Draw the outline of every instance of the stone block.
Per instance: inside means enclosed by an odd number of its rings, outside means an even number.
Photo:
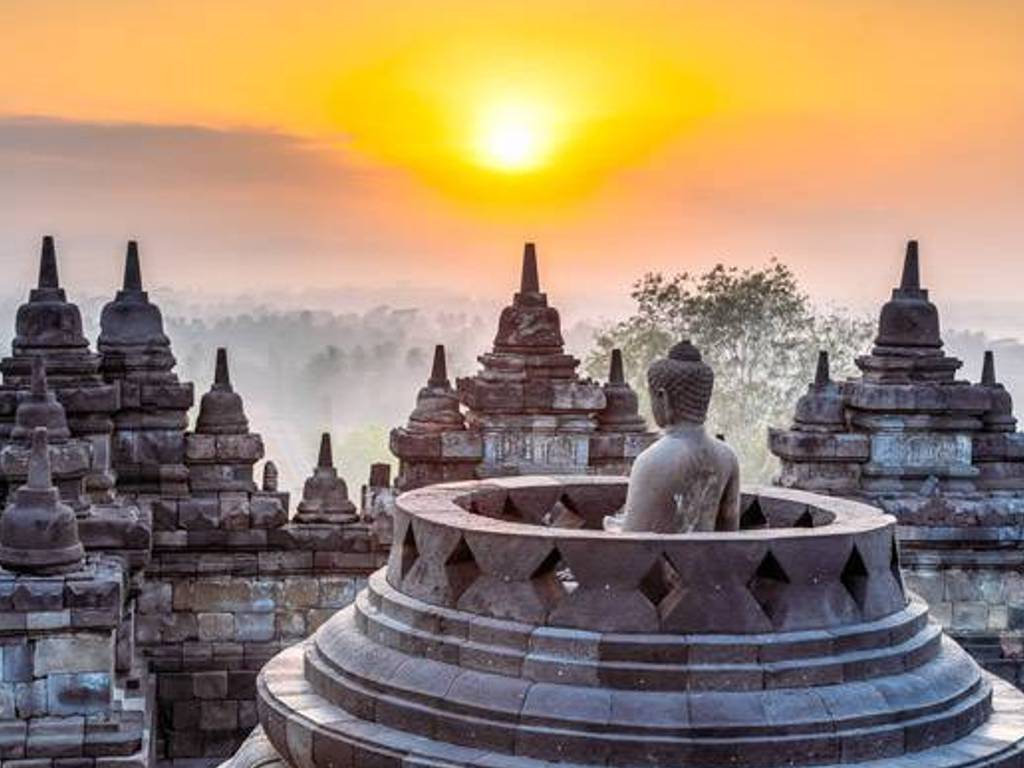
[[[26,757],[73,757],[82,755],[85,735],[85,719],[79,715],[70,717],[54,717],[34,718],[29,722],[26,746]]]
[[[306,618],[307,634],[311,634],[315,631],[333,616],[337,612],[333,609],[314,609],[309,611]]]
[[[171,583],[147,578],[142,583],[136,602],[136,609],[141,613],[162,613],[171,611],[173,606],[173,587]]]
[[[0,721],[7,719],[12,719],[17,717],[16,701],[16,695],[17,683],[11,682],[0,683]]]
[[[227,700],[225,701],[204,701],[201,705],[200,731],[235,731],[238,727],[238,702]]]
[[[36,641],[33,664],[35,676],[39,677],[56,673],[97,672],[111,673],[113,669],[113,632],[102,635],[90,633],[84,634],[44,637]]]
[[[46,679],[47,687],[47,705],[50,714],[64,716],[71,715],[101,713],[108,711],[111,703],[112,678],[110,673],[76,673],[74,674],[53,674]]]
[[[228,671],[228,698],[239,700],[254,700],[256,696],[256,674],[250,671]]]
[[[908,589],[919,595],[929,604],[940,602],[945,599],[945,585],[944,572],[936,569],[917,569],[905,571],[904,578]]]
[[[258,725],[258,715],[255,701],[249,701],[246,700],[238,702],[238,726],[239,730],[248,731]]]
[[[990,605],[989,609],[988,624],[988,629],[992,631],[1002,631],[1006,629],[1008,625],[1008,607],[1005,605]]]
[[[66,628],[70,627],[72,623],[72,611],[68,609],[57,611],[51,611],[31,612],[26,615],[26,628],[29,630],[52,630]]]
[[[215,435],[209,435],[193,433],[189,433],[185,435],[185,454],[186,460],[192,462],[213,461],[216,457],[217,440]]]
[[[194,700],[178,701],[172,703],[171,727],[175,730],[198,730],[200,721],[200,706]]]
[[[306,619],[304,613],[299,611],[290,611],[276,615],[276,631],[275,636],[284,640],[296,640],[304,638],[307,633]]]
[[[219,527],[221,510],[219,500],[215,497],[207,498],[191,498],[180,501],[178,507],[178,524],[181,528],[189,530],[211,530]]]
[[[17,714],[19,718],[38,717],[47,713],[48,699],[48,694],[45,677],[31,682],[17,683],[15,693]]]
[[[249,434],[236,435],[216,435],[216,460],[228,463],[247,463],[252,464],[262,459],[264,455],[264,448],[262,438],[259,434]]]
[[[210,492],[237,491],[254,492],[256,488],[253,479],[252,465],[206,464],[199,464],[190,466],[189,477],[190,487],[193,492]]]
[[[115,572],[114,577],[78,580],[70,580],[66,583],[64,591],[64,599],[67,606],[73,608],[120,608],[122,600],[122,585],[119,572]]]
[[[269,551],[258,553],[258,566],[260,574],[281,574],[301,572],[309,572],[313,566],[313,551]]]
[[[313,607],[319,604],[320,594],[318,580],[312,577],[289,577],[284,580],[284,586],[281,593],[281,602],[289,609]]]
[[[1007,613],[1007,628],[1014,631],[1020,631],[1024,630],[1024,604],[1018,603],[1006,605]]]
[[[226,530],[243,530],[249,528],[250,522],[250,507],[247,493],[223,493],[219,495],[220,518],[220,527]]]
[[[355,599],[356,589],[356,584],[354,579],[350,577],[343,577],[323,576],[318,578],[321,597],[320,605],[324,607],[340,608],[349,604]]]
[[[23,612],[61,610],[64,606],[64,583],[60,580],[18,579],[12,597],[12,603],[15,611]]]
[[[157,698],[161,701],[186,701],[194,698],[194,688],[191,673],[165,673],[158,676],[157,681]]]
[[[220,670],[216,671],[206,671],[194,673],[193,677],[194,693],[196,698],[206,700],[221,699],[227,696],[228,690],[228,677],[226,671]]]
[[[250,513],[250,525],[254,528],[270,529],[277,528],[287,523],[287,510],[278,497],[273,495],[256,493],[252,496],[249,503]]]
[[[986,630],[988,623],[988,614],[989,608],[987,604],[980,602],[957,602],[952,605],[952,628],[959,631],[970,630]]]
[[[213,657],[213,647],[212,643],[206,642],[186,642],[182,644],[182,662],[185,669],[196,668],[206,669],[212,661]]]
[[[239,612],[248,610],[253,597],[251,584],[245,580],[228,577],[213,577],[194,582],[191,586],[191,609],[197,612]]]
[[[274,614],[270,613],[238,613],[235,617],[235,636],[238,641],[245,642],[255,642],[268,641],[274,638],[275,630]]]
[[[33,680],[33,649],[27,641],[3,646],[3,681],[8,682],[27,682]]]
[[[20,758],[24,758],[28,727],[26,720],[1,720],[0,725],[0,758],[7,760]]]
[[[234,619],[233,614],[225,612],[218,612],[214,613],[202,613],[198,615],[198,636],[201,641],[231,640],[234,636]]]

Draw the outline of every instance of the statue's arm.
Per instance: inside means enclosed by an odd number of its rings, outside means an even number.
[[[735,531],[739,529],[740,507],[740,487],[738,462],[733,455],[732,460],[732,469],[722,497],[716,523],[716,530],[723,531]]]
[[[666,519],[671,520],[674,509],[673,482],[674,478],[652,466],[649,456],[641,455],[634,464],[629,480],[622,531],[649,531],[664,532],[666,528]]]

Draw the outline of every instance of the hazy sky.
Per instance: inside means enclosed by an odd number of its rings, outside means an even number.
[[[774,255],[793,265],[815,297],[876,305],[896,280],[904,239],[922,240],[925,283],[943,300],[1015,302],[1022,277],[1024,160],[1024,3],[962,0],[735,2],[409,0],[402,2],[227,0],[1,0],[0,10],[0,262],[12,286],[31,281],[40,234],[56,234],[65,280],[88,292],[106,291],[118,278],[124,238],[141,239],[148,281],[179,290],[224,292],[371,287],[378,294],[424,286],[486,297],[510,292],[523,239],[538,241],[546,289],[570,302],[613,308],[643,271],[699,269],[718,261],[755,265]]]

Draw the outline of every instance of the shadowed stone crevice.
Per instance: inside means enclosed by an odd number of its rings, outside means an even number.
[[[448,585],[452,595],[452,599],[456,602],[467,589],[479,578],[481,571],[465,539],[461,536],[455,548],[445,561],[444,568],[447,578]]]
[[[670,614],[683,597],[683,587],[680,575],[667,558],[663,554],[655,562],[641,580],[639,589],[657,610],[662,618]]]
[[[783,593],[790,580],[784,569],[774,555],[769,551],[764,556],[753,575],[748,583],[748,588],[763,611],[773,625],[778,625],[781,621],[782,612],[780,606]]]
[[[858,549],[854,546],[844,566],[840,576],[840,580],[860,610],[863,611],[866,602],[868,586],[869,575],[863,559]]]
[[[750,530],[768,528],[768,520],[762,509],[759,499],[755,497],[746,507],[741,513],[740,522],[739,526],[741,530]]]

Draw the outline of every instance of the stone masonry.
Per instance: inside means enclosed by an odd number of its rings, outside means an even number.
[[[401,462],[396,487],[403,491],[442,481],[526,474],[626,474],[634,457],[654,439],[637,411],[636,396],[625,382],[620,356],[613,358],[609,383],[604,386],[578,375],[579,360],[565,353],[559,315],[540,288],[535,244],[525,244],[520,289],[501,313],[493,349],[479,357],[482,368],[476,375],[458,379],[454,390],[449,382],[443,346],[436,350],[431,376],[419,395],[407,425],[391,431],[391,449]]]
[[[241,398],[231,385],[226,350],[218,350],[215,383],[202,398],[193,430],[188,429],[194,386],[178,379],[160,311],[143,289],[138,244],[129,242],[121,290],[103,309],[96,354],[83,334],[81,315],[59,284],[55,243],[49,236],[43,240],[38,286],[19,310],[12,354],[0,362],[0,495],[9,503],[28,503],[25,520],[55,512],[75,536],[59,557],[84,560],[51,572],[15,573],[26,544],[3,526],[21,518],[7,508],[0,531],[0,709],[0,760],[24,768],[109,768],[172,761],[194,766],[214,763],[234,750],[255,724],[255,674],[267,659],[313,630],[329,615],[352,599],[369,574],[385,563],[389,528],[385,519],[392,497],[385,472],[376,469],[362,495],[367,509],[347,508],[345,517],[289,523],[289,495],[279,491],[272,462],[263,463],[263,483],[256,485],[255,472],[265,453],[261,437],[250,429]],[[31,435],[38,427],[48,431],[46,487],[19,493],[26,480],[31,487]],[[310,488],[331,490],[320,467]],[[2,539],[9,534],[14,544],[5,551]],[[59,556],[43,553],[41,563]]]
[[[908,585],[929,602],[933,615],[988,668],[1020,685],[1024,658],[1024,434],[1017,432],[1010,396],[997,381],[993,354],[987,352],[976,384],[956,377],[962,361],[943,353],[937,309],[921,286],[918,246],[913,240],[907,248],[901,282],[881,311],[878,335],[871,353],[857,359],[860,377],[836,383],[829,375],[827,353],[822,353],[815,379],[797,405],[791,428],[771,431],[770,448],[782,461],[778,484],[869,501],[898,518]]]

